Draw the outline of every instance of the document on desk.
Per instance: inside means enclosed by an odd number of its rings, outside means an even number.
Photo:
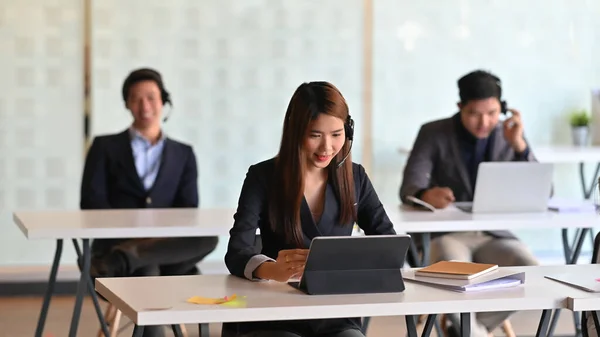
[[[448,290],[460,292],[471,292],[515,287],[525,283],[525,273],[513,271],[506,269],[498,269],[475,278],[466,280],[460,279],[451,279],[431,277],[415,276],[415,270],[411,270],[403,271],[403,277],[405,281],[417,283]]]
[[[420,199],[416,198],[412,196],[407,196],[407,200],[413,203],[412,208],[416,210],[422,210],[422,211],[438,213],[443,212],[445,213],[450,212],[460,212],[460,209],[458,208],[453,204],[448,205],[446,208],[442,209],[437,209],[428,203]]]
[[[547,275],[545,277],[552,280],[589,292],[596,293],[600,293],[600,278],[590,277],[586,275],[574,274],[570,274],[565,273],[561,274]]]
[[[549,200],[548,205],[549,210],[564,213],[568,212],[571,213],[576,213],[595,212],[598,207],[589,201],[575,200],[554,197]]]

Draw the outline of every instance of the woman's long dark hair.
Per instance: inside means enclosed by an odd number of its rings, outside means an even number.
[[[303,236],[300,218],[300,211],[304,194],[304,177],[307,164],[302,149],[310,122],[318,117],[321,113],[337,117],[347,123],[349,112],[347,104],[340,92],[335,86],[327,82],[311,82],[300,85],[294,93],[289,103],[285,117],[280,148],[277,157],[273,183],[269,195],[269,216],[272,228],[276,232],[283,232],[286,241],[299,247],[303,247]],[[350,152],[350,143],[347,139],[342,148],[328,166],[328,173],[333,182],[340,203],[339,224],[353,224],[356,220],[356,213],[354,205],[354,184]],[[342,165],[337,166],[347,154],[348,156]]]

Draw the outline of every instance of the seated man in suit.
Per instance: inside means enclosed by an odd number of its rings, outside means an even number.
[[[132,113],[133,124],[126,130],[117,134],[100,136],[94,139],[86,158],[82,181],[80,205],[81,209],[184,208],[198,208],[197,168],[196,159],[192,147],[169,138],[161,129],[163,104],[171,103],[169,94],[164,88],[161,75],[155,70],[144,68],[131,72],[123,84],[122,93],[126,108]],[[92,242],[92,277],[148,276],[161,275],[186,275],[199,273],[196,265],[207,255],[215,249],[218,242],[218,237],[190,237],[186,238],[120,239],[99,239]]]
[[[437,208],[444,208],[456,201],[473,201],[473,197],[478,165],[484,161],[536,161],[535,157],[524,137],[521,115],[516,109],[505,109],[505,102],[501,101],[502,90],[500,80],[491,73],[479,70],[467,74],[458,80],[460,100],[457,107],[461,110],[451,117],[427,123],[421,127],[405,168],[400,194],[401,202],[408,203],[407,197],[412,196],[422,200]],[[443,260],[458,260],[497,264],[503,266],[537,265],[536,259],[524,244],[508,231],[464,232],[432,233],[431,250],[431,263]],[[482,313],[477,315],[477,321],[472,330],[474,336],[485,335],[505,320],[511,313]],[[500,115],[510,111],[513,115],[504,121],[500,121]]]

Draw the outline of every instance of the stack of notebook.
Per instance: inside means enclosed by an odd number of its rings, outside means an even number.
[[[513,287],[524,283],[525,275],[523,272],[517,272],[505,269],[498,269],[498,265],[467,262],[453,261],[442,261],[423,268],[412,271],[406,271],[403,278],[406,280],[429,285],[451,290],[464,292]]]
[[[453,261],[441,261],[416,271],[415,276],[433,277],[453,279],[458,279],[469,280],[493,271],[497,269],[499,265]]]

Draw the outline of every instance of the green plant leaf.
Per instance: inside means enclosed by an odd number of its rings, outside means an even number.
[[[571,111],[570,120],[570,125],[574,127],[576,127],[589,126],[591,122],[591,117],[585,109],[579,109],[581,110],[576,110],[572,112]]]

